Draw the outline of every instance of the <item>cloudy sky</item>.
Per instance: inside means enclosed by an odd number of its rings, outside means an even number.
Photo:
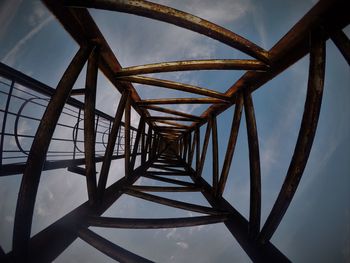
[[[332,42],[328,41],[325,88],[319,124],[311,155],[300,185],[288,211],[272,239],[273,243],[294,262],[350,262],[350,103],[350,72],[349,67]],[[293,152],[301,120],[307,85],[308,57],[305,57],[287,70],[255,92],[253,96],[255,105],[259,138],[262,174],[262,223],[266,220],[283,181]],[[0,4],[0,61],[49,85],[55,87],[78,47],[40,1],[2,0]],[[89,10],[123,67],[155,62],[186,59],[247,58],[242,53],[201,35],[167,24],[135,16],[97,10]],[[110,230],[92,229],[113,242],[134,252],[158,262],[249,262],[249,258],[222,224],[180,229],[150,230]],[[314,5],[315,1],[291,1],[225,0],[221,1],[199,0],[176,1],[165,0],[157,2],[189,12],[223,26],[250,40],[268,50]],[[36,202],[32,233],[35,234],[86,200],[87,196],[84,179],[63,169],[43,173]],[[236,150],[224,196],[247,218],[249,211],[249,176],[248,149],[244,118],[242,119]],[[12,232],[16,200],[20,183],[20,175],[0,177],[0,245],[7,252],[11,250]],[[159,206],[124,195],[104,215],[131,217],[178,217],[196,215],[185,211]],[[153,76],[201,86],[224,92],[245,72],[227,71],[164,73]],[[82,241],[77,239],[55,262],[113,262],[111,260]],[[97,107],[113,116],[120,96],[102,74],[99,73]],[[222,167],[233,111],[232,107],[218,117],[220,163]],[[135,85],[142,98],[185,97],[189,94],[154,87]],[[123,162],[113,161],[109,184],[122,177]],[[164,195],[205,205],[206,201],[201,196],[182,194]],[[195,105],[181,105],[177,109],[199,115],[206,107]],[[211,170],[211,149],[209,145],[203,176],[210,182]],[[84,72],[77,82],[75,88],[83,87]],[[132,115],[133,125],[137,125],[138,116],[134,111]],[[343,31],[350,36],[350,26]],[[143,180],[143,184],[151,184],[155,182]],[[203,135],[206,127],[201,128]]]

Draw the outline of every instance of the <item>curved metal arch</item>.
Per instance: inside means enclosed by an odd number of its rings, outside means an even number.
[[[205,35],[210,38],[217,40],[229,46],[237,49],[251,56],[267,63],[269,63],[268,52],[250,41],[227,29],[201,18],[185,12],[166,6],[142,0],[122,0],[124,1],[116,0],[72,0],[70,1],[66,1],[66,6],[77,7],[84,7],[109,10],[133,14],[149,18],[165,22]]]
[[[192,94],[196,94],[206,96],[223,100],[227,101],[231,101],[231,98],[219,92],[212,90],[178,82],[167,80],[153,78],[141,76],[130,76],[126,77],[122,77],[118,78],[119,80],[148,85],[167,88],[191,93]]]

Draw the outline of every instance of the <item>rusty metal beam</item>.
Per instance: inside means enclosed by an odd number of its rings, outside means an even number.
[[[280,252],[274,245],[269,242],[262,246],[256,242],[252,241],[249,237],[248,228],[249,230],[249,224],[245,218],[233,207],[226,200],[221,197],[216,197],[212,194],[213,192],[212,187],[201,177],[195,176],[196,172],[189,166],[185,163],[183,163],[191,173],[191,178],[196,184],[201,186],[203,190],[202,192],[207,201],[215,208],[219,208],[230,212],[230,218],[224,222],[227,228],[235,238],[239,244],[253,262],[259,262],[263,263],[268,262],[290,262],[287,257]]]
[[[141,107],[146,108],[150,110],[152,110],[166,113],[183,117],[188,118],[190,118],[196,120],[202,121],[205,120],[200,117],[190,114],[174,110],[161,107],[152,105],[140,105]]]
[[[201,176],[202,174],[203,169],[205,161],[207,149],[209,142],[211,130],[211,120],[210,119],[208,123],[207,124],[204,140],[204,142],[202,148],[201,156],[200,160],[200,164],[197,171],[197,176]]]
[[[218,99],[230,101],[232,99],[231,98],[219,92],[212,90],[200,87],[173,81],[153,78],[141,76],[128,76],[126,77],[119,77],[118,79],[122,81],[127,81],[127,82],[143,84],[147,85],[160,87],[187,92],[191,93],[192,94],[196,94]]]
[[[115,75],[118,77],[131,76],[138,75],[154,73],[166,72],[198,70],[257,70],[264,71],[268,69],[267,65],[259,61],[255,60],[249,60],[227,59],[214,59],[212,60],[192,60],[176,61],[157,63],[143,65],[123,68]]]
[[[139,185],[131,186],[127,187],[127,189],[136,191],[149,192],[193,192],[200,191],[201,189],[195,186],[185,186],[187,187],[179,186],[181,187],[175,186],[155,186]]]
[[[268,52],[255,44],[232,32],[226,29],[208,21],[188,13],[184,12],[165,6],[146,1],[138,0],[126,0],[122,1],[108,0],[72,0],[67,1],[67,5],[77,7],[82,7],[95,8],[115,11],[128,13],[146,17],[158,20],[179,26],[207,36],[239,50],[253,57],[265,62],[269,63]]]
[[[145,105],[162,104],[223,104],[221,103],[227,104],[228,102],[223,100],[212,98],[168,98],[164,99],[150,99],[142,100],[136,103],[137,105],[141,106]]]
[[[261,209],[261,180],[259,146],[257,130],[254,109],[252,98],[250,93],[246,89],[243,92],[244,103],[244,107],[246,119],[249,153],[250,177],[250,196],[249,229],[249,233],[252,239],[256,239],[256,238],[260,231]]]
[[[186,227],[202,225],[213,224],[223,222],[227,220],[229,216],[227,215],[212,215],[210,216],[198,216],[194,217],[174,218],[160,218],[162,219],[154,218],[150,219],[142,218],[122,218],[100,217],[89,217],[87,221],[89,225],[97,227],[112,228],[118,228],[141,229],[152,229],[171,228]]]
[[[92,231],[87,228],[83,228],[79,230],[79,237],[86,242],[108,256],[115,260],[119,262],[138,263],[151,263],[154,262],[147,259],[137,255],[127,250],[122,248],[102,237],[96,234]]]
[[[200,130],[198,127],[195,131],[196,135],[196,161],[195,165],[196,171],[198,171],[200,164]]]
[[[132,97],[128,96],[127,101],[125,106],[124,117],[124,123],[125,121],[124,130],[124,145],[125,165],[125,177],[127,177],[129,176],[131,171],[130,160],[130,156],[131,152],[130,147],[131,147],[130,142],[131,144],[130,137],[130,130],[131,110],[131,98]]]
[[[133,107],[140,115],[145,117],[150,115],[146,109],[138,108],[134,102],[141,100],[135,89],[132,85],[118,81],[115,75],[121,68],[120,64],[96,24],[87,10],[82,8],[73,10],[65,7],[63,1],[59,0],[42,0],[46,5],[53,15],[55,15],[59,21],[67,31],[80,46],[85,45],[85,43],[92,40],[98,43],[100,47],[100,59],[99,68],[109,80],[117,90],[121,93],[126,89],[130,90],[131,104]]]
[[[28,252],[28,246],[30,238],[33,213],[37,191],[41,175],[41,171],[46,158],[46,154],[54,131],[59,118],[65,103],[76,80],[80,72],[88,58],[93,48],[92,46],[83,46],[76,54],[66,70],[57,86],[56,91],[49,103],[43,116],[38,128],[27,159],[27,163],[23,175],[18,197],[15,217],[13,239],[13,252],[16,261],[21,262],[27,260]]]
[[[350,66],[350,41],[349,39],[343,31],[339,29],[332,32],[331,32],[330,36],[332,40],[339,50]]]
[[[85,95],[86,89],[84,88],[80,89],[72,89],[71,93],[70,91],[70,96],[72,96]]]
[[[139,121],[138,129],[137,132],[134,144],[134,146],[132,154],[130,163],[130,167],[131,171],[134,170],[135,163],[136,161],[137,153],[139,146],[141,136],[143,132],[144,124],[144,119],[142,116]]]
[[[145,118],[152,121],[165,120],[169,120],[182,121],[195,122],[197,121],[198,123],[198,120],[193,118],[181,117],[165,116],[149,116],[151,117],[147,117]]]
[[[121,121],[126,103],[129,96],[130,95],[128,90],[125,90],[122,95],[119,102],[118,106],[113,123],[111,131],[109,135],[106,149],[101,169],[98,185],[98,196],[99,200],[102,200],[106,185],[109,171],[112,158],[117,137],[119,129],[120,129],[121,125]]]
[[[307,91],[307,95],[305,103],[303,116],[296,145],[288,171],[281,189],[276,201],[263,227],[259,238],[260,242],[265,243],[271,238],[277,228],[289,206],[295,193],[307,163],[315,135],[322,101],[325,71],[325,44],[322,35],[319,31],[311,33],[309,75]]]
[[[97,200],[96,164],[95,155],[95,142],[96,138],[95,131],[95,113],[94,113],[96,105],[96,90],[98,70],[99,51],[97,47],[92,52],[89,58],[87,67],[86,80],[85,96],[84,107],[84,138],[85,166],[88,197],[91,205],[95,205]]]
[[[181,128],[188,129],[192,126],[186,126],[188,125],[181,124],[177,122],[175,122],[164,120],[158,120],[155,122],[165,124],[170,125],[165,127],[175,126]],[[160,127],[162,126],[157,126]]]
[[[233,156],[237,139],[238,135],[241,118],[243,105],[243,95],[239,94],[237,98],[237,103],[236,101],[235,109],[232,122],[230,135],[228,143],[224,161],[222,169],[218,186],[217,196],[222,196],[222,195],[224,191],[229,172],[232,161]]]
[[[162,197],[141,192],[132,190],[126,190],[125,193],[134,197],[140,198],[148,201],[155,202],[160,204],[169,206],[177,208],[195,212],[213,215],[221,215],[225,213],[225,211],[223,211],[209,207],[207,207],[199,205],[174,200]]]
[[[217,123],[216,116],[212,116],[210,122],[211,127],[212,131],[212,158],[213,162],[212,171],[213,172],[212,177],[213,192],[214,194],[217,192],[219,176],[218,171],[219,173],[219,161],[218,144],[217,125]]]
[[[269,70],[265,72],[248,71],[228,89],[225,95],[234,97],[238,91],[246,88],[253,91],[259,88],[289,67],[306,55],[309,51],[309,32],[321,25],[327,25],[327,30],[329,34],[333,32],[341,29],[350,23],[350,17],[347,10],[347,1],[339,0],[330,1],[328,0],[320,0],[304,17],[293,26],[290,31],[269,50],[269,57],[271,62]],[[213,113],[218,114],[227,109],[231,105],[221,105],[217,104],[209,107],[201,116],[203,119],[207,119]],[[329,35],[324,35],[322,39],[327,40]]]
[[[148,173],[146,173],[142,176],[144,177],[155,180],[170,183],[185,186],[195,186],[195,184],[184,181],[168,178],[167,178],[160,176],[155,175]]]
[[[141,165],[143,165],[146,161],[146,149],[145,144],[146,140],[145,136],[146,138],[146,129],[145,122],[143,122],[143,128],[142,126],[143,131],[141,135]]]

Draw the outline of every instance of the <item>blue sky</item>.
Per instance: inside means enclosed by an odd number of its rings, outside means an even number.
[[[281,224],[272,239],[273,243],[294,262],[350,262],[350,103],[350,68],[332,42],[328,41],[325,87],[322,109],[313,148],[304,174],[294,199]],[[262,174],[262,225],[270,211],[285,176],[294,148],[301,120],[307,84],[308,57],[305,57],[253,94],[258,128]],[[78,47],[40,1],[2,0],[0,7],[0,61],[21,71],[51,86],[55,87]],[[208,38],[181,28],[135,16],[96,10],[89,10],[123,67],[148,63],[183,59],[248,58],[244,54]],[[158,262],[192,262],[197,258],[196,262],[249,262],[248,258],[222,224],[212,226],[154,231],[93,230],[122,246]],[[180,1],[163,0],[159,2],[194,14],[228,28],[268,50],[314,5],[315,1],[233,1],[229,0],[219,1],[202,0]],[[33,224],[33,235],[87,199],[84,179],[65,170],[44,172],[40,183]],[[249,175],[248,150],[245,122],[243,117],[226,191],[223,195],[247,218],[249,211]],[[20,182],[20,175],[0,178],[0,244],[6,251],[10,250],[15,202]],[[239,71],[191,72],[152,74],[152,76],[201,86],[224,92],[245,72]],[[151,217],[186,216],[188,212],[164,208],[124,196],[105,214],[111,216],[141,217],[147,215]],[[56,262],[109,262],[108,258],[93,249],[82,241],[78,240],[58,258]],[[120,96],[102,74],[99,74],[97,104],[98,108],[113,115]],[[232,119],[233,107],[218,117],[219,147],[219,158],[222,165]],[[159,88],[134,85],[142,98],[185,97],[189,94]],[[122,176],[123,166],[122,162],[115,161],[112,167],[110,183]],[[209,145],[203,176],[206,180],[211,181],[211,146]],[[206,107],[195,105],[181,105],[177,109],[199,115]],[[199,196],[174,195],[173,198],[206,204],[205,200]],[[74,87],[78,88],[84,85],[83,73]],[[137,126],[138,116],[134,111],[132,117],[133,125]],[[350,26],[344,30],[349,37]],[[163,251],[156,251],[161,244]],[[200,130],[204,136],[205,126]],[[143,180],[145,184],[154,182]]]

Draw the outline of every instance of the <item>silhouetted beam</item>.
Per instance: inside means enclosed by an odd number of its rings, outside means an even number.
[[[197,172],[197,176],[201,176],[204,165],[205,160],[206,156],[207,149],[209,142],[211,130],[211,127],[210,120],[207,124],[204,141],[203,143],[201,155],[200,162]]]
[[[336,30],[330,34],[330,36],[332,40],[344,57],[350,66],[350,40],[342,30]]]
[[[71,93],[70,91],[70,96],[83,95],[85,95],[86,90],[85,88],[83,89],[72,89]]]
[[[85,166],[88,197],[91,205],[95,204],[97,200],[96,164],[95,155],[95,141],[96,137],[95,132],[95,113],[94,113],[96,102],[96,90],[98,70],[99,51],[96,47],[92,52],[89,58],[87,68],[85,89],[84,108],[84,140]]]
[[[228,102],[223,100],[211,98],[170,98],[166,99],[152,99],[142,100],[138,102],[135,103],[140,106],[146,105],[161,104],[213,104],[228,103]]]
[[[86,176],[86,169],[82,167],[75,166],[71,166],[67,168],[68,171],[74,173],[84,176]]]
[[[43,171],[48,170],[53,170],[63,168],[74,167],[76,166],[85,164],[85,158],[79,158],[77,159],[73,159],[63,160],[45,161],[43,168]],[[6,176],[15,175],[23,173],[26,164],[24,163],[18,163],[14,164],[7,164],[3,165],[2,170],[0,176]],[[112,160],[120,159],[124,159],[124,155],[112,155]],[[96,162],[101,162],[103,161],[103,157],[99,156],[97,157],[96,158]],[[85,172],[81,175],[85,176]]]
[[[236,101],[235,109],[231,127],[231,130],[226,152],[222,170],[219,181],[217,195],[220,196],[223,194],[228,176],[236,144],[241,119],[243,104],[243,95],[239,94]]]
[[[121,121],[126,103],[129,96],[129,91],[125,90],[122,94],[121,98],[120,98],[119,102],[115,116],[110,134],[109,135],[106,149],[101,169],[98,185],[98,196],[100,200],[103,198],[103,194],[105,190],[106,185],[109,171],[113,153],[116,142],[118,131],[120,128]]]
[[[153,121],[163,120],[167,120],[182,121],[187,121],[191,122],[194,121],[198,121],[197,119],[182,117],[165,116],[149,116],[151,117],[146,117],[146,119]]]
[[[210,124],[212,129],[212,160],[213,164],[212,168],[213,173],[212,178],[213,178],[213,182],[212,182],[214,194],[217,192],[218,182],[218,178],[219,162],[218,145],[217,126],[216,116],[213,116],[212,115]]]
[[[143,177],[144,177],[155,180],[170,183],[185,186],[192,187],[190,186],[195,186],[195,184],[188,182],[178,180],[174,179],[168,178],[163,177],[150,174],[144,174]]]
[[[174,200],[145,193],[137,191],[130,190],[126,190],[125,193],[129,195],[149,201],[172,207],[200,213],[215,215],[221,215],[226,212],[208,207],[202,206],[184,202]]]
[[[320,111],[322,100],[325,71],[325,43],[318,32],[312,32],[311,37],[309,75],[306,100],[305,103],[303,116],[296,145],[288,171],[281,189],[276,201],[262,229],[259,239],[262,243],[267,242],[272,236],[277,228],[289,206],[297,188],[306,165],[312,146],[316,131]]]
[[[149,260],[135,254],[127,250],[122,248],[102,237],[98,235],[92,231],[86,228],[79,230],[79,237],[86,242],[92,246],[106,255],[119,262],[138,263],[149,263],[154,262]]]
[[[16,261],[23,262],[27,260],[29,240],[30,240],[32,220],[37,191],[41,175],[41,171],[45,161],[47,152],[53,133],[66,101],[75,82],[93,48],[90,46],[85,46],[80,48],[66,70],[57,86],[56,90],[49,103],[43,116],[38,128],[27,159],[27,163],[23,175],[18,197],[14,224],[13,243],[13,250]]]
[[[69,245],[75,241],[78,236],[78,227],[83,225],[88,215],[94,215],[94,216],[103,214],[122,194],[121,190],[124,186],[133,184],[141,176],[151,163],[149,160],[144,166],[137,168],[129,178],[123,178],[119,180],[106,189],[104,198],[99,206],[95,210],[86,202],[73,210],[43,230],[31,237],[29,245],[29,254],[30,262],[40,263],[53,262]]]
[[[197,116],[182,112],[174,110],[161,107],[152,105],[140,105],[141,107],[146,108],[150,110],[152,110],[162,112],[179,116],[187,118],[195,119],[196,120],[203,121],[203,118]]]
[[[152,73],[167,72],[181,71],[198,70],[263,70],[263,71],[268,69],[267,65],[259,61],[255,60],[244,60],[222,59],[215,59],[211,60],[192,60],[176,61],[157,63],[143,65],[123,68],[116,74],[117,77],[126,76],[139,75]]]
[[[166,186],[154,186],[138,185],[134,185],[136,186],[131,186],[127,187],[127,189],[136,191],[147,192],[196,192],[200,191],[200,188],[196,187],[197,186],[185,187]]]
[[[176,90],[182,91],[205,96],[229,101],[232,99],[228,97],[221,93],[215,91],[187,84],[172,81],[153,78],[140,76],[132,76],[128,77],[122,77],[118,78],[119,80],[148,85],[166,88]]]
[[[200,130],[198,126],[195,131],[196,135],[196,164],[195,162],[196,171],[198,171],[200,164]]]
[[[149,125],[148,134],[146,140],[146,150],[145,154],[148,154],[148,159],[149,161],[150,157],[151,150],[150,150],[152,138],[152,129]]]
[[[132,97],[128,96],[127,101],[125,106],[124,117],[125,126],[124,127],[124,153],[125,157],[124,161],[125,171],[125,176],[127,177],[129,176],[131,171],[130,160],[130,156],[131,152],[130,147],[131,147],[130,142],[130,131],[131,111],[131,98]]]
[[[225,210],[225,211],[229,211],[230,215],[229,219],[223,222],[227,228],[235,238],[253,262],[259,262],[263,263],[268,262],[290,262],[290,260],[277,249],[271,242],[267,242],[266,244],[262,245],[249,238],[249,224],[247,221],[231,204],[221,197],[214,198],[212,187],[201,177],[195,176],[195,171],[189,166],[187,166],[192,178],[196,184],[200,185],[203,189],[202,193],[208,202],[214,207],[218,207]]]
[[[167,176],[188,176],[188,173],[186,172],[171,172],[155,171],[148,171],[145,173],[150,174],[160,175]]]
[[[145,135],[146,137],[146,129],[145,122],[143,122],[143,128],[142,126],[143,131],[141,135],[141,165],[143,165],[145,163],[146,159],[146,149],[145,144],[146,140]]]
[[[194,136],[193,134],[193,139],[189,154],[189,160],[188,162],[189,166],[192,166],[193,158],[195,149],[196,141],[196,136],[197,136],[195,132],[193,132]]]
[[[188,13],[184,12],[165,6],[146,1],[136,0],[133,1],[129,0],[121,1],[105,0],[76,0],[72,1],[66,1],[69,6],[84,7],[103,9],[134,14],[162,21],[186,28],[193,31],[207,36],[237,49],[253,57],[268,63],[268,52],[253,43],[234,33],[226,29],[208,21]]]
[[[190,159],[191,155],[191,145],[192,137],[192,133],[188,133],[188,143],[187,141],[188,147],[188,153],[186,158],[185,156],[185,160],[187,161],[187,163],[191,165]]]
[[[181,155],[182,159],[183,159],[185,160],[187,155],[188,149],[189,148],[188,145],[188,133],[186,133],[183,138],[184,147],[184,151],[182,157]]]
[[[260,232],[261,208],[261,180],[260,167],[259,146],[257,130],[254,109],[252,98],[250,93],[246,90],[243,91],[244,99],[244,107],[246,119],[249,153],[250,177],[250,198],[249,229],[249,233],[254,240]]]
[[[135,165],[136,159],[137,156],[136,156],[138,149],[139,144],[140,142],[141,134],[143,133],[144,123],[144,119],[142,116],[139,121],[138,129],[137,132],[136,137],[134,142],[134,146],[132,154],[130,163],[130,167],[131,171],[133,170]]]
[[[8,257],[5,253],[1,246],[0,247],[0,262],[7,263],[9,262],[9,258]]]
[[[170,228],[187,227],[203,225],[212,224],[218,223],[226,221],[229,217],[229,215],[219,215],[215,216],[198,216],[194,217],[174,218],[149,219],[137,218],[122,218],[100,217],[89,217],[87,221],[88,225],[96,227],[113,228],[143,229],[153,229]]]

